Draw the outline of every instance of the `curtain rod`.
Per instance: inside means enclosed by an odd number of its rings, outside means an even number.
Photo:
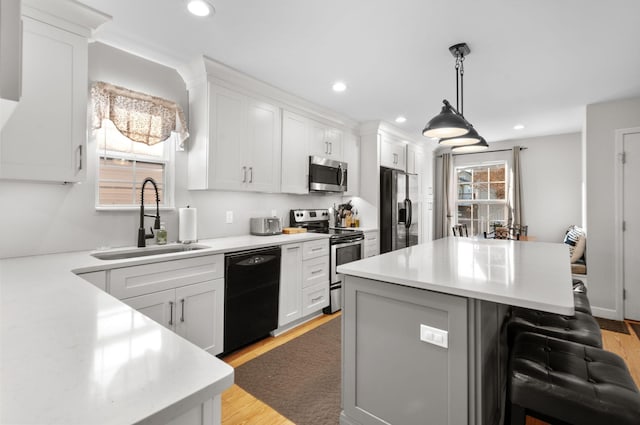
[[[499,149],[497,150],[492,150],[476,152],[462,153],[452,153],[452,156],[468,155],[475,154],[480,154],[497,152],[508,151],[512,151],[512,149]],[[526,147],[520,147],[520,150],[524,150],[529,149]],[[441,154],[436,157],[440,158],[444,155]]]

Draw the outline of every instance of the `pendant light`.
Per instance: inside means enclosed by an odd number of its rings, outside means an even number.
[[[438,138],[440,145],[458,147],[472,145],[477,149],[482,150],[484,145],[488,146],[486,142],[477,132],[469,122],[465,119],[463,114],[464,102],[464,87],[463,82],[465,57],[470,53],[470,49],[466,43],[459,43],[450,47],[449,50],[456,59],[455,67],[456,79],[456,108],[453,108],[447,100],[443,100],[444,106],[440,114],[430,120],[423,131],[423,135],[434,138]]]
[[[454,153],[472,153],[484,151],[488,149],[489,145],[484,138],[480,137],[480,140],[476,143],[469,145],[454,146],[451,150]]]

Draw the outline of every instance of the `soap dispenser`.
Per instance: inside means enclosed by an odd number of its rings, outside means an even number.
[[[161,222],[160,227],[161,228],[156,231],[156,243],[159,245],[163,245],[167,243],[167,233],[164,222]]]

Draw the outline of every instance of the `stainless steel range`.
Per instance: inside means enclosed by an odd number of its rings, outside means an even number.
[[[306,228],[308,232],[330,234],[330,306],[324,309],[324,313],[332,313],[341,309],[342,305],[342,275],[336,272],[336,268],[340,265],[364,258],[364,234],[362,231],[350,228],[333,228],[329,227],[329,210],[325,209],[296,209],[290,211],[290,226]]]

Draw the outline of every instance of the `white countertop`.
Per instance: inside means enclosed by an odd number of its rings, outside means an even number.
[[[220,393],[233,384],[233,368],[85,281],[72,272],[84,272],[289,243],[329,237],[318,233],[270,236],[245,236],[205,240],[197,243],[210,247],[202,250],[123,260],[105,261],[93,258],[88,251],[5,259],[0,260],[0,424],[130,424],[146,419],[145,423],[166,423],[168,413],[187,409]]]
[[[339,273],[444,293],[567,315],[574,315],[572,283],[568,248],[565,244],[449,237],[338,266]]]

